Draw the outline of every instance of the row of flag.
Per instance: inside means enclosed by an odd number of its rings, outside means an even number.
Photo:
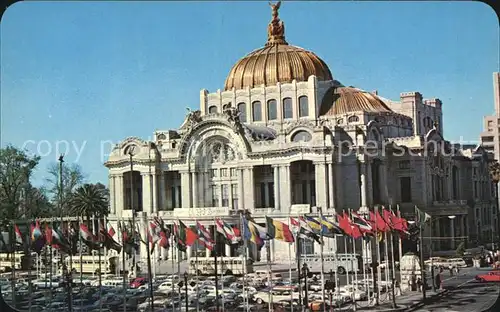
[[[64,222],[58,227],[53,227],[51,223],[45,223],[44,230],[38,221],[31,225],[31,240],[32,250],[39,252],[46,245],[56,248],[65,253],[75,254],[79,237],[91,250],[98,250],[105,248],[115,250],[119,253],[122,249],[130,255],[139,248],[141,242],[145,244],[150,244],[150,253],[154,252],[156,246],[166,249],[170,248],[170,239],[178,249],[185,252],[188,248],[197,242],[212,251],[217,242],[217,233],[223,237],[223,244],[238,244],[244,241],[252,242],[260,248],[264,245],[264,241],[273,239],[293,244],[297,238],[312,240],[322,244],[322,237],[348,236],[355,239],[376,237],[381,240],[385,232],[394,232],[404,235],[408,235],[408,221],[390,210],[383,207],[379,210],[372,211],[363,216],[351,210],[329,216],[314,217],[306,215],[289,218],[288,224],[266,216],[265,226],[259,225],[249,217],[242,216],[240,227],[219,218],[214,219],[215,232],[211,233],[204,225],[197,220],[194,227],[188,227],[181,220],[174,221],[172,225],[167,225],[160,217],[155,217],[152,221],[148,221],[145,231],[147,237],[142,237],[140,229],[138,224],[133,225],[131,221],[118,221],[118,234],[109,222],[99,222],[98,234],[94,235],[83,223],[79,224],[79,236],[73,224]],[[416,208],[417,222],[424,222],[428,219],[429,215]],[[16,236],[16,244],[23,245],[23,238],[18,226],[14,225]]]

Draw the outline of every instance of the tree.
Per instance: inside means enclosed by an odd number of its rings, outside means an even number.
[[[71,210],[69,203],[71,200],[72,193],[85,181],[85,177],[79,165],[75,164],[68,165],[63,162],[62,169],[62,181],[63,185],[62,196],[60,194],[59,163],[54,163],[48,167],[49,178],[46,179],[47,187],[47,191],[54,206],[56,215],[68,215]],[[62,202],[60,202],[62,198]]]
[[[85,217],[87,221],[87,225],[90,229],[90,220],[92,216],[99,218],[103,218],[109,214],[109,201],[106,194],[107,188],[102,188],[103,184],[97,183],[99,184],[85,184],[77,188],[73,193],[69,204],[70,206],[70,212],[74,215]]]
[[[24,151],[10,145],[0,150],[0,225],[5,229],[11,220],[17,219],[24,213],[20,210],[22,190],[30,187],[29,179],[35,167],[39,164],[40,156],[30,156]]]

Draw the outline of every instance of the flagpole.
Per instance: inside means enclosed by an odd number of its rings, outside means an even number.
[[[402,254],[402,237],[401,233],[399,233],[398,238],[398,245],[399,261],[401,264]],[[399,205],[397,205],[397,214],[400,221],[401,223],[401,214]],[[401,280],[400,281],[401,283]]]
[[[92,221],[94,236],[97,237],[98,247],[98,270],[99,296],[99,308],[100,312],[102,309],[102,275],[101,256],[101,251],[102,245],[99,243],[101,243],[100,236],[98,233],[99,230],[95,228],[95,218],[93,215],[92,220]],[[98,218],[98,227],[100,227],[100,221]]]
[[[199,277],[198,270],[199,272],[198,265],[198,255],[199,247],[198,240],[196,240],[195,243],[196,248],[195,255],[195,273],[197,286],[196,289],[197,298],[199,298]],[[199,312],[199,300],[196,300],[196,311]],[[206,249],[205,252],[207,252]]]
[[[178,248],[178,252],[177,271],[178,278],[181,279],[180,267],[181,257],[182,259],[181,252]],[[188,264],[189,265],[187,253],[188,252],[187,245],[183,247],[185,247],[185,251],[186,261]],[[182,302],[181,290],[179,290],[178,299],[179,297],[179,303]],[[178,218],[177,220],[179,224],[179,231],[180,229],[180,221]],[[179,311],[181,310],[179,306]],[[183,243],[185,243],[184,241]]]
[[[321,224],[321,229],[320,233],[321,235],[320,239],[321,239],[320,251],[321,271],[322,294],[323,302],[325,299],[325,295],[326,297],[325,290],[325,281],[324,270],[325,272],[324,265],[324,246],[323,225],[323,216],[322,207],[318,207],[320,216]],[[326,306],[327,305],[323,304],[323,311],[326,312]]]
[[[221,285],[222,289],[222,293],[224,293],[224,255],[225,249],[224,252],[221,252],[221,281],[222,281]],[[214,220],[214,231],[216,236],[218,235],[217,232],[217,227],[215,217]],[[221,300],[222,311],[224,311],[224,300],[225,299]],[[224,249],[225,247],[225,241],[224,243]],[[216,239],[215,237],[214,239]]]
[[[12,305],[15,309],[17,305],[16,302],[16,293],[15,288],[16,282],[15,257],[15,253],[16,247],[15,240],[16,242],[15,235],[15,224],[13,220],[12,223],[10,233],[10,243],[9,241],[11,248],[11,272],[12,278],[11,282],[12,300]]]
[[[28,257],[29,261],[28,268],[28,281],[29,301],[29,310],[27,311],[31,312],[32,308],[32,280],[31,275],[32,267],[31,269],[32,263],[32,255],[31,244],[32,244],[31,240],[30,225],[28,225],[28,243],[27,248],[29,256]],[[32,222],[28,223],[31,224],[31,223]],[[21,237],[22,239],[22,234]]]
[[[214,271],[215,277],[215,284],[216,290],[215,288],[216,294],[216,311],[218,312],[219,310],[219,292],[218,290],[219,286],[218,279],[217,260],[217,239],[216,226],[214,221],[214,231],[213,229],[214,237],[214,265],[215,273]]]
[[[244,255],[243,263],[244,267],[243,274],[243,286],[244,302],[246,309],[247,312],[249,311],[248,297],[248,293],[246,275],[248,274],[247,269],[248,247],[247,243],[246,234],[245,235],[246,228],[244,224],[242,219],[243,217],[243,212],[241,212],[240,215],[240,232],[242,237],[241,237],[243,241]]]
[[[303,306],[302,297],[301,276],[301,267],[300,260],[301,256],[300,249],[300,240],[301,242],[300,234],[302,226],[302,223],[299,215],[297,217],[299,228],[296,235],[295,236],[295,240],[296,242],[295,247],[297,267],[298,281],[299,301],[299,306]]]
[[[150,302],[150,307],[152,312],[154,312],[154,303],[153,305],[154,299],[153,283],[152,278],[151,264],[150,249],[151,251],[150,242],[150,236],[151,238],[151,243],[153,242],[152,237],[153,233],[150,229],[149,221],[150,220],[146,219],[147,226],[146,231],[146,240],[145,238],[146,246],[147,259],[148,279],[149,289],[151,301]]]
[[[355,295],[357,288],[358,274],[358,270],[359,268],[354,269],[354,263],[352,263],[352,267],[354,271],[354,276],[355,284],[354,282],[355,287],[353,287],[353,303],[354,305],[353,308],[355,312],[357,309]],[[356,254],[356,242],[354,237],[350,238],[352,239],[353,253],[355,257]],[[352,221],[352,210],[349,210],[350,218]],[[351,259],[353,259],[352,256]]]
[[[379,282],[381,278],[380,259],[380,248],[379,244],[377,219],[378,217],[378,207],[376,206],[374,210],[376,231],[376,238],[375,242],[376,248],[376,252],[377,262],[376,260],[377,267],[376,265],[377,272],[376,277],[377,275],[377,279]],[[380,295],[380,288],[378,284],[374,284],[376,285],[376,305],[380,304],[379,303]]]
[[[48,263],[47,259],[48,247],[47,245],[46,236],[44,232],[42,236],[44,239],[45,240],[44,247],[44,261],[45,263],[44,268],[45,286],[45,298],[47,298],[47,288],[48,284],[47,279],[48,281],[47,272],[47,264],[51,265],[50,264],[50,258]],[[46,299],[46,304],[48,304],[47,300]],[[40,226],[40,231],[41,231],[41,227]],[[41,226],[39,224],[37,225]],[[43,237],[44,235],[45,237]]]
[[[175,270],[174,251],[174,246],[175,246],[177,250],[177,245],[175,241],[175,235],[177,235],[173,229],[175,228],[174,224],[174,220],[172,223],[172,233],[174,233],[175,234],[171,236],[171,243],[172,241],[171,248],[171,256],[172,274],[170,275],[173,275]],[[173,297],[175,292],[175,283],[172,283],[172,296],[170,297]],[[172,310],[175,312],[175,304],[173,299],[172,302]],[[176,253],[179,254],[179,253],[180,252]]]
[[[52,241],[53,220],[52,219],[50,223],[51,225],[50,237],[49,246],[50,250],[49,259],[50,263],[49,264],[49,277],[50,289],[49,294],[50,302],[52,302],[53,294],[52,282],[53,278],[53,267],[52,258],[53,254]]]
[[[122,220],[118,220],[117,224],[118,232],[120,233],[119,236],[121,237],[122,247],[121,254],[122,252],[122,264],[123,292],[123,301],[124,299],[123,306],[123,311],[126,312],[126,306],[127,300],[126,291],[127,289],[126,276],[125,253],[126,244],[123,233],[124,231],[124,227],[123,229],[124,224],[123,219]],[[81,238],[80,240],[80,247],[81,245]]]
[[[267,276],[268,282],[268,286],[270,289],[269,293],[268,291],[268,296],[269,300],[268,301],[269,311],[272,311],[272,305],[273,307],[272,300],[272,290],[271,275],[272,269],[271,264],[270,245],[270,241],[268,238],[265,242],[266,247],[268,272]]]
[[[289,277],[290,285],[292,285],[292,262],[291,251],[291,247],[292,243],[289,243],[288,246],[289,270]],[[291,312],[293,312],[293,291],[290,292],[291,302]],[[290,229],[290,216],[289,214],[288,221],[288,226]],[[295,239],[294,240],[295,242]]]
[[[338,275],[338,259],[337,255],[338,251],[338,246],[337,235],[334,235],[334,250],[335,248],[334,257],[334,267],[335,269],[334,273],[335,281],[337,294],[339,294],[340,290],[339,280]]]

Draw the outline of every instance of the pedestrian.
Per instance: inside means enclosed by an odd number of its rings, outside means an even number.
[[[417,280],[417,287],[419,292],[422,292],[422,282],[420,278],[420,276]]]
[[[451,265],[449,268],[450,276],[453,276],[453,268]]]
[[[399,282],[396,280],[394,284],[395,284],[395,296],[400,296],[401,294],[401,288]]]

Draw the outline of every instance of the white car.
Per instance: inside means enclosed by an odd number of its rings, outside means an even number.
[[[346,295],[353,299],[357,301],[362,301],[367,300],[368,297],[366,291],[365,291],[359,287],[361,286],[355,287],[351,285],[347,285],[349,286],[344,286],[340,287],[339,292],[341,294]]]

